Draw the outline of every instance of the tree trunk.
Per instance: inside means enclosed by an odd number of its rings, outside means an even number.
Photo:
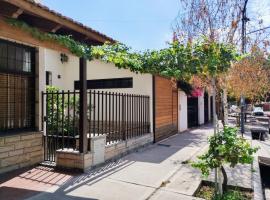
[[[223,191],[224,193],[227,189],[228,178],[224,167],[222,166],[221,165],[221,170],[223,177],[223,181],[222,188],[223,186]]]
[[[214,77],[212,77],[212,81],[210,82],[212,82],[213,96],[213,106],[212,104],[213,112],[213,121],[214,135],[216,135],[218,131],[217,130],[217,121],[216,106],[216,81]],[[217,172],[217,168],[214,169],[215,181],[215,194],[217,194],[218,188]]]
[[[224,119],[224,125],[228,125],[228,107],[227,94],[227,90],[226,85],[223,90],[223,105]]]

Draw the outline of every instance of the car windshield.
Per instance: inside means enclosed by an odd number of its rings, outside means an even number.
[[[254,111],[259,112],[257,111],[262,111],[264,110],[260,107],[254,107]]]

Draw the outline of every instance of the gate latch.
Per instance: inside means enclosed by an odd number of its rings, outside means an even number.
[[[48,118],[46,117],[48,116],[44,116],[43,119],[44,122],[46,122]]]

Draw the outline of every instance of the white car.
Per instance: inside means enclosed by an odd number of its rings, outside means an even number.
[[[254,116],[264,116],[264,112],[262,108],[260,107],[254,107],[252,113]]]

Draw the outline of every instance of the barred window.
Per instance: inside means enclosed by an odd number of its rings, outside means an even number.
[[[35,106],[35,88],[34,65],[34,54],[35,50],[32,48],[2,40],[0,40],[0,132],[5,132],[13,130],[26,130],[34,128]]]

